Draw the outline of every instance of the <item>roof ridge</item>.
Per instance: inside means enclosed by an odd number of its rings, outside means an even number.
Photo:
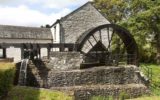
[[[36,27],[24,26],[12,25],[4,25],[0,24],[0,27],[16,27],[23,28],[27,28],[40,29],[49,29],[47,28]]]
[[[81,9],[88,4],[92,4],[93,2],[91,1],[89,1],[87,2],[81,6],[71,12],[65,16],[63,17],[61,17],[60,21],[63,21],[64,20],[69,16],[73,14]],[[94,5],[92,5],[92,6],[93,6]]]

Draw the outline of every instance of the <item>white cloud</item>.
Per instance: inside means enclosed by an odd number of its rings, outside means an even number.
[[[31,26],[39,26],[47,24],[51,24],[57,19],[65,15],[70,12],[70,11],[71,10],[66,8],[61,11],[62,12],[56,13],[52,13],[48,15],[36,10],[31,9],[24,5],[21,5],[17,7],[0,7],[0,24],[12,25],[16,25]]]
[[[65,8],[70,6],[74,6],[81,5],[87,2],[88,1],[93,1],[91,0],[0,0],[0,4],[1,2],[0,6],[2,4],[16,4],[14,5],[18,4],[16,5],[22,4],[26,4],[27,5],[28,4],[33,5],[38,4],[46,8],[50,8],[59,9]]]
[[[90,0],[27,0],[27,2],[29,2],[31,4],[35,3],[39,3],[40,4],[44,6],[42,7],[49,8],[60,9],[65,8],[70,6],[74,6],[81,5],[87,2],[88,1],[92,1]]]
[[[74,7],[78,7],[84,4],[86,2],[91,0],[0,0],[0,24],[14,25],[33,26],[39,26],[47,24],[51,24],[55,22],[55,20],[59,19],[59,18],[64,16],[72,10],[73,10]],[[59,12],[57,12],[57,11],[61,11]],[[44,12],[47,11],[49,12]],[[55,10],[56,12],[55,14]],[[52,13],[49,13],[50,12]]]

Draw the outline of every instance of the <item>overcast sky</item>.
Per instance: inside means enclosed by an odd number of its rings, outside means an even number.
[[[54,23],[56,19],[58,19],[64,16],[75,9],[79,7],[85,3],[92,0],[0,0],[0,24],[5,25],[10,25],[27,26],[31,26],[40,27],[41,25],[50,24]]]

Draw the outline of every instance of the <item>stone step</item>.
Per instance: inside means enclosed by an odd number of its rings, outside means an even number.
[[[135,71],[134,67],[114,67],[100,66],[102,67],[98,67],[86,69],[77,70],[63,71],[57,71],[51,70],[48,74],[48,83],[50,87],[60,87],[71,86],[86,85],[103,84],[127,84],[134,83],[138,83],[142,82],[140,81],[135,73]]]
[[[89,100],[92,98],[90,97],[97,96],[106,96],[104,97],[112,96],[117,100],[118,100],[118,98],[122,93],[126,95],[130,98],[133,98],[147,94],[149,94],[149,90],[145,85],[141,84],[134,84],[118,85],[100,85],[96,84],[98,85],[88,85],[78,86],[62,87],[52,87],[50,88],[54,90],[65,91],[63,92],[68,91],[66,92],[70,91],[74,91],[73,94],[75,98],[75,100]]]

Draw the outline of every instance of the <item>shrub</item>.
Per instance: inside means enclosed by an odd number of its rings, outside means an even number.
[[[15,68],[13,64],[9,63],[0,63],[0,98],[1,98],[7,94],[7,93],[11,88],[13,84],[14,76],[15,72]]]

